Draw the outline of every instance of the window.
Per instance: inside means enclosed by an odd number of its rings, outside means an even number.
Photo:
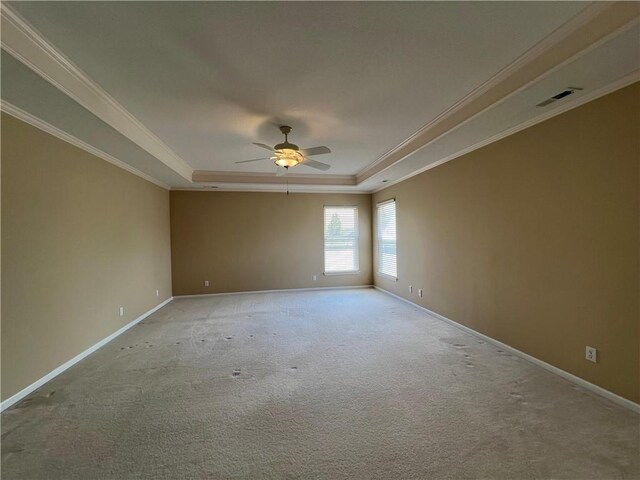
[[[377,249],[378,256],[377,261],[378,265],[377,268],[379,273],[397,278],[396,232],[396,207],[395,200],[391,200],[377,204]]]
[[[357,272],[359,269],[359,262],[358,245],[359,241],[358,228],[358,216],[357,207],[329,206],[324,206],[324,270],[326,274],[347,273]]]

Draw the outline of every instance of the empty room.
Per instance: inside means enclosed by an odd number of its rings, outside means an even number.
[[[191,479],[368,479],[640,480],[640,2],[569,2],[1,1],[1,477],[8,480]]]

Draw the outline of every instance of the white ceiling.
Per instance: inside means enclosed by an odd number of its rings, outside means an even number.
[[[264,152],[250,143],[256,141],[273,144],[282,139],[276,125],[286,123],[294,128],[289,139],[303,147],[328,145],[334,153],[316,158],[332,165],[328,175],[356,175],[513,62],[584,9],[588,2],[10,2],[10,6],[57,48],[196,171],[273,173],[276,169],[269,161],[237,165],[233,161],[261,157]],[[627,29],[613,56],[602,50],[592,63],[588,56],[563,65],[535,89],[533,84],[513,98],[484,113],[485,121],[476,120],[453,132],[448,144],[436,143],[357,186],[341,190],[371,190],[379,187],[381,178],[400,179],[455,152],[541,114],[531,106],[566,87],[570,79],[585,87],[584,96],[638,69],[637,32]],[[186,187],[185,181],[164,164],[152,165],[153,157],[3,52],[2,61],[3,99],[88,142],[172,186]],[[320,175],[324,174],[301,165],[295,173]]]

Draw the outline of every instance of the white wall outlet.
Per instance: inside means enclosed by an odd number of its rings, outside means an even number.
[[[409,285],[409,292],[412,293],[413,293],[413,289],[412,285]]]
[[[419,297],[423,297],[423,291],[422,289],[418,289],[418,295]]]
[[[156,296],[159,297],[159,291],[157,288],[156,292]]]
[[[587,346],[586,347],[585,356],[586,360],[596,363],[597,363],[597,349],[593,347]]]
[[[124,316],[124,308],[125,307],[121,306],[119,308],[119,314],[120,316]]]
[[[204,286],[207,287],[209,286],[209,281],[207,280],[204,281]]]
[[[313,275],[312,278],[313,281],[317,281],[317,275]]]

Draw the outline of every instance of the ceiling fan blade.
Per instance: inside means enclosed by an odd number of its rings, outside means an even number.
[[[318,155],[331,153],[331,151],[328,147],[324,146],[320,146],[316,147],[308,148],[300,150],[300,154],[301,152],[305,157],[308,156]]]
[[[273,148],[265,144],[256,142],[252,142],[254,143],[252,144],[266,149],[273,152]]]
[[[252,162],[266,160],[270,159],[268,158],[270,157],[266,157],[262,158],[254,159],[240,161],[234,162],[237,164]]]
[[[283,167],[278,166],[276,173],[276,176],[284,176],[289,171]]]
[[[326,171],[326,170],[330,169],[330,165],[320,162],[307,158],[305,158],[301,164],[304,165],[320,170]]]

